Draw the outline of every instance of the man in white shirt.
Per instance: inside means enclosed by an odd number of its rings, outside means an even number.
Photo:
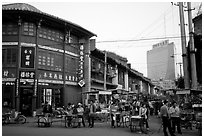
[[[174,134],[175,132],[175,128],[177,125],[177,132],[180,134],[182,134],[180,124],[180,111],[179,107],[178,107],[176,102],[173,102],[172,105],[169,110],[170,115],[172,123],[172,130]]]

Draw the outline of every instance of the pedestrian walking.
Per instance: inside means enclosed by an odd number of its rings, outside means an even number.
[[[143,117],[142,118],[142,122],[140,122],[140,124],[143,128],[143,124],[146,124],[146,129],[149,130],[148,117],[148,111],[146,105],[147,104],[142,103],[140,108],[139,111],[139,116]]]
[[[82,126],[81,125],[81,122],[85,128],[84,115],[83,117],[84,112],[84,108],[83,108],[81,103],[78,103],[77,113],[78,117],[79,121],[78,119],[79,123],[78,121],[78,127]]]
[[[167,105],[168,103],[167,99],[166,101],[165,99],[164,104],[161,108],[160,111],[160,115],[162,119],[163,127],[163,131],[165,136],[168,136],[167,129],[168,127],[168,130],[171,136],[175,136],[175,135],[172,131],[171,126],[170,117]]]
[[[66,109],[67,115],[68,127],[72,126],[71,125],[72,115],[73,111],[72,104],[70,103],[68,103],[68,105]]]
[[[169,111],[172,123],[172,130],[174,134],[175,132],[175,130],[177,126],[177,132],[180,134],[182,134],[180,124],[180,110],[176,102],[175,101],[171,104],[173,105],[171,106]]]
[[[92,128],[94,127],[94,120],[95,116],[96,108],[92,100],[90,100],[90,103],[88,109],[89,107],[89,112],[88,117],[89,127]]]
[[[118,105],[117,107],[116,103],[113,102],[110,107],[111,121],[111,127],[114,127],[115,129],[116,125],[116,114],[118,110]]]

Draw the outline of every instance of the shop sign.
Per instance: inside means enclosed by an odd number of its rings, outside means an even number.
[[[11,78],[15,79],[16,77],[16,70],[14,69],[2,69],[2,78]],[[15,81],[15,80],[14,79],[14,81]]]
[[[33,71],[20,71],[20,78],[23,79],[34,79],[35,77],[35,72]]]
[[[35,47],[21,47],[21,67],[24,68],[34,68],[34,61],[35,51]]]
[[[54,80],[52,79],[57,80],[63,80],[63,76],[62,73],[57,72],[43,71],[39,71],[39,77],[37,78],[41,79]]]
[[[38,79],[42,80],[41,81],[41,82],[46,83],[52,83],[63,84],[63,74],[59,72],[42,71],[41,71],[39,71]],[[78,80],[78,78],[76,76],[68,74],[65,74],[65,84],[71,84],[76,85],[76,83]]]
[[[37,79],[35,79],[34,88],[34,96],[38,95],[37,94],[37,86],[38,82],[37,84]]]
[[[83,87],[85,85],[84,76],[84,46],[82,43],[80,46],[80,52],[79,50],[80,55],[79,60],[79,65],[78,76],[79,80],[78,78],[79,81],[78,84],[81,86],[79,87]]]
[[[19,92],[19,81],[20,80],[16,79],[16,96],[18,96]]]
[[[85,81],[83,80],[81,80],[77,83],[81,86],[79,87],[83,87],[85,85]]]

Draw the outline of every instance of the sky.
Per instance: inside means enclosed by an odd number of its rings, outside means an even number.
[[[124,1],[90,1],[77,1],[72,1],[65,2],[53,1],[45,1],[41,2],[25,1],[21,1],[29,4],[44,12],[58,17],[77,24],[90,31],[97,35],[96,40],[96,47],[101,50],[111,51],[119,55],[128,59],[128,63],[131,63],[131,67],[136,70],[142,73],[147,77],[147,51],[152,49],[152,45],[160,42],[166,38],[171,42],[174,42],[176,46],[175,57],[177,63],[182,62],[181,53],[181,40],[177,38],[175,39],[168,39],[168,37],[180,37],[179,18],[179,12],[178,6],[172,5],[172,2],[146,2]],[[198,7],[200,2],[192,4],[192,7]],[[122,42],[119,40],[136,40],[134,41],[128,41]],[[151,38],[165,38],[164,39],[153,39]],[[179,66],[176,69],[177,73],[179,70]],[[17,1],[11,1],[13,3]],[[106,42],[111,41],[113,42]]]

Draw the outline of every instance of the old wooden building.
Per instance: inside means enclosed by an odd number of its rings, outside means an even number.
[[[52,15],[45,13],[30,5],[22,3],[17,3],[13,4],[2,5],[2,100],[3,104],[22,112],[26,115],[32,115],[33,111],[42,106],[47,101],[54,106],[58,106],[67,105],[68,102],[76,103],[82,101],[81,91],[82,91],[87,73],[84,72],[85,63],[89,63],[89,56],[86,56],[86,53],[89,53],[90,37],[97,36],[93,33],[78,25]]]

